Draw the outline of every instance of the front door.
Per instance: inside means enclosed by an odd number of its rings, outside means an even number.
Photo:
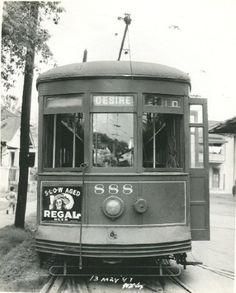
[[[190,164],[190,212],[191,234],[193,240],[209,240],[210,236],[209,225],[209,179],[208,156],[208,130],[207,107],[206,99],[193,98],[189,98],[190,116]]]

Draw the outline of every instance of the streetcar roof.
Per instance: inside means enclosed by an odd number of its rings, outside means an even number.
[[[131,77],[137,79],[139,78],[144,79],[156,79],[173,80],[179,82],[183,82],[190,83],[190,78],[187,74],[175,68],[159,64],[153,63],[142,62],[132,61],[94,61],[92,62],[88,62],[71,64],[58,67],[52,69],[45,72],[38,77],[37,81],[37,85],[43,82],[47,82],[57,80],[75,79],[94,78],[127,78]]]

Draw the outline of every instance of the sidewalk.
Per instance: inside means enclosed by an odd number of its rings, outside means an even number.
[[[192,246],[193,247],[192,252],[197,259],[203,261],[203,263],[209,266],[227,270],[234,271],[235,266],[234,262],[235,254],[235,238],[236,198],[231,195],[220,194],[216,196],[215,194],[211,195],[210,202],[210,241],[193,241]]]
[[[0,210],[0,229],[8,225],[13,225],[15,221],[15,213],[13,216],[10,212],[10,214],[6,214],[6,210],[2,210],[1,212]],[[36,213],[36,206],[37,202],[35,199],[34,201],[28,202],[27,201],[26,210],[26,216],[27,216],[33,213]]]

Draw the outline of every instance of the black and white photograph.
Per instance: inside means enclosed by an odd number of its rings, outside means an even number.
[[[0,180],[0,292],[81,293],[155,292],[160,293],[232,293],[236,291],[235,280],[236,147],[236,96],[235,92],[236,44],[236,0],[120,0],[0,1],[1,18],[1,125]]]

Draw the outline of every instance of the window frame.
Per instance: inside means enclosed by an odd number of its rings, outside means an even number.
[[[84,117],[84,162],[88,162],[88,168],[87,172],[92,173],[107,173],[111,174],[122,173],[141,173],[146,174],[149,172],[165,172],[169,173],[174,172],[183,172],[185,169],[185,146],[183,143],[181,146],[180,160],[181,168],[143,168],[143,150],[142,117],[143,113],[177,114],[181,115],[180,124],[181,129],[180,134],[180,141],[183,142],[185,131],[184,127],[185,121],[184,109],[185,105],[184,100],[186,97],[182,95],[162,94],[142,92],[80,92],[75,94],[53,95],[40,96],[40,102],[41,114],[39,117],[40,129],[41,129],[39,134],[41,138],[40,151],[42,162],[39,162],[39,169],[43,172],[60,172],[81,172],[83,168],[77,167],[45,167],[45,161],[44,157],[45,147],[45,123],[44,116],[50,114],[83,113]],[[134,162],[132,167],[97,167],[93,166],[92,149],[93,134],[92,131],[93,126],[92,121],[92,117],[94,113],[129,113],[133,114],[134,148],[134,152],[133,156]],[[133,96],[133,106],[93,106],[93,96],[97,95],[102,96],[102,95],[125,96]],[[145,105],[144,94],[151,94],[163,96],[169,98],[179,98],[181,107],[169,107]],[[46,108],[46,98],[69,98],[78,97],[79,95],[82,99],[82,105],[77,107],[51,108],[50,110]]]
[[[43,97],[43,110],[42,119],[43,123],[42,132],[42,154],[41,152],[42,158],[42,170],[45,172],[65,172],[72,171],[70,172],[78,171],[82,171],[82,167],[55,167],[56,145],[56,138],[55,134],[56,126],[57,114],[74,114],[79,113],[83,114],[84,118],[84,134],[85,132],[87,115],[86,114],[86,97],[84,93],[75,93],[77,94],[55,95],[48,95]],[[47,115],[53,115],[53,150],[52,167],[45,167],[45,158],[44,153],[47,152],[45,143],[47,127],[45,119]],[[54,98],[58,99],[63,98],[77,98],[78,96],[82,101],[81,105],[76,106],[60,107],[54,107],[47,110],[47,98]],[[85,160],[85,150],[84,152],[84,162]],[[84,140],[84,149],[85,147],[85,138]],[[73,145],[75,143],[73,137]],[[74,149],[73,154],[74,156]]]
[[[200,170],[207,170],[208,168],[209,149],[208,146],[208,132],[207,111],[207,104],[206,100],[199,98],[190,98],[189,101],[189,115],[188,119],[189,123],[189,142],[191,146],[191,128],[195,128],[202,129],[202,136],[203,156],[203,162],[202,167],[195,167],[191,166],[191,157],[192,159],[191,147],[189,147],[189,168],[202,171]],[[202,112],[201,110],[202,116],[202,121],[192,122],[190,121],[191,113],[191,106],[201,106],[202,108]]]
[[[196,124],[191,123],[189,128],[190,142],[190,159],[189,157],[190,166],[188,166],[192,169],[203,169],[205,168],[205,164],[204,153],[205,155],[204,148],[204,131],[203,127],[199,126],[196,126]],[[192,152],[192,138],[193,136],[195,140],[194,143],[194,152]],[[200,154],[202,154],[202,162],[200,159]],[[200,129],[201,133],[200,135],[199,131]],[[192,160],[192,159],[194,155],[194,160]],[[194,167],[192,164],[194,161]],[[199,166],[196,165],[200,164],[199,165]],[[196,140],[197,137],[197,142]],[[193,131],[194,129],[194,133]]]
[[[144,92],[142,95],[142,109],[141,124],[143,128],[143,119],[142,121],[143,114],[148,113],[164,114],[175,115],[179,115],[180,117],[180,122],[179,120],[180,128],[180,155],[179,153],[180,159],[180,166],[182,167],[176,168],[149,168],[151,167],[145,168],[143,165],[143,130],[141,131],[142,141],[142,159],[141,161],[142,169],[144,173],[151,172],[151,173],[155,172],[159,172],[163,173],[165,172],[169,173],[174,172],[183,172],[185,169],[185,146],[183,142],[184,142],[184,108],[184,96],[167,94],[153,93]],[[145,95],[148,95],[146,94],[161,96],[171,99],[177,98],[180,102],[180,107],[167,107],[156,105],[146,105],[145,102]]]
[[[138,164],[137,159],[138,158],[137,153],[138,153],[137,148],[137,126],[138,122],[137,107],[137,93],[124,93],[120,92],[118,93],[114,92],[110,93],[101,93],[95,92],[90,94],[90,103],[89,120],[90,124],[89,133],[89,142],[90,140],[89,149],[89,164],[91,172],[96,173],[110,173],[108,174],[115,173],[113,174],[120,173],[133,173],[137,172],[137,168]],[[129,167],[99,167],[93,166],[92,148],[93,134],[93,114],[100,114],[98,113],[104,114],[108,113],[133,114],[133,130],[134,152],[133,157],[134,161],[133,166]],[[93,106],[93,97],[98,95],[101,96],[109,96],[107,95],[116,96],[133,96],[133,106],[100,106]]]

